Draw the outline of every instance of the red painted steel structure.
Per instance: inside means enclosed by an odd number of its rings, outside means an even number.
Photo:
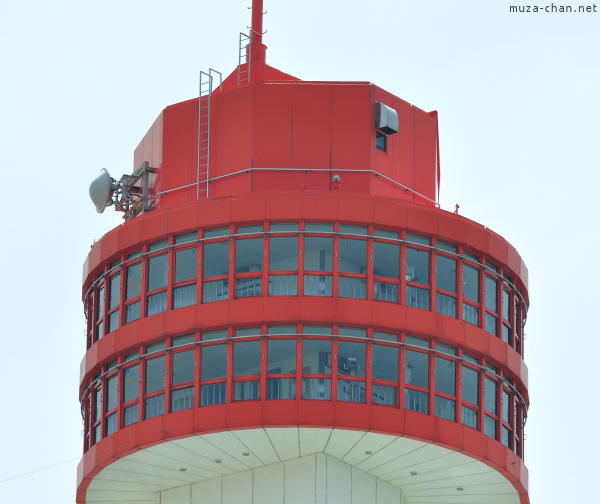
[[[262,1],[254,3],[250,82],[237,83],[237,69],[211,95],[209,182],[198,179],[198,98],[170,106],[161,113],[135,151],[134,166],[146,161],[155,169],[151,191],[155,209],[110,231],[92,247],[83,270],[83,293],[88,323],[88,348],[81,366],[80,396],[85,425],[84,457],[79,467],[77,502],[86,502],[86,490],[96,474],[116,460],[141,449],[170,440],[208,432],[264,426],[323,426],[379,432],[422,440],[460,451],[493,467],[513,483],[522,503],[527,503],[527,471],[523,461],[523,425],[528,404],[527,369],[523,360],[523,326],[528,304],[527,269],[513,246],[492,231],[459,215],[441,210],[436,202],[439,180],[438,113],[428,113],[367,82],[305,82],[267,66],[262,41]],[[307,374],[299,363],[291,373],[271,374],[264,360],[270,341],[290,337],[269,333],[269,326],[292,326],[300,360],[307,335],[319,340],[312,326],[330,326],[331,358],[341,358],[340,341],[365,341],[364,373],[347,377],[333,365],[328,373]],[[263,363],[252,375],[236,375],[233,366],[237,330],[256,326]],[[204,336],[221,329],[225,331],[226,375],[210,379],[202,376],[203,354],[212,343]],[[375,120],[376,101],[398,112],[399,132],[388,136],[384,151],[378,147]],[[185,349],[194,353],[194,376],[180,386],[170,372],[176,365],[175,337],[189,336]],[[397,379],[381,378],[371,368],[378,344],[399,349]],[[405,375],[409,349],[427,354],[429,380],[425,386],[411,385]],[[454,350],[445,356],[456,372],[451,392],[436,389],[436,359],[449,347]],[[151,345],[164,359],[165,383],[155,391],[148,388]],[[278,238],[288,238],[298,249],[286,269],[272,266]],[[331,266],[313,266],[304,258],[315,239],[329,240],[324,255],[331,258]],[[310,379],[326,380],[332,396],[325,400],[309,398],[305,389]],[[269,379],[290,380],[291,397],[270,401]],[[242,249],[251,239],[260,253],[256,266],[240,269]],[[462,373],[477,373],[477,399],[466,400]],[[209,258],[216,258],[210,245],[221,244],[226,269],[215,275]],[[138,391],[126,396],[126,372],[137,364]],[[194,273],[177,277],[184,250],[194,259]],[[358,386],[359,400],[342,400],[341,381]],[[428,279],[414,277],[410,257],[421,256]],[[345,266],[363,261],[346,256],[345,246],[364,251],[364,268]],[[224,400],[205,403],[203,390],[223,390]],[[236,396],[244,383],[256,383],[256,396]],[[191,407],[173,407],[184,388],[190,395]],[[442,265],[449,263],[453,285],[441,285]],[[395,273],[383,273],[377,262],[393,258]],[[151,285],[153,270],[164,266],[164,280]],[[426,350],[411,346],[411,336],[426,341]],[[346,333],[349,328],[364,330],[364,340]],[[390,393],[388,402],[375,397],[375,390]],[[414,397],[425,398],[422,406],[414,407]],[[293,290],[280,295],[277,285]],[[437,402],[450,408],[440,414]],[[160,414],[149,413],[159,403]]]

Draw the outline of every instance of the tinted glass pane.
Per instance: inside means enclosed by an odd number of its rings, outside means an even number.
[[[239,376],[260,374],[261,360],[261,341],[248,341],[244,342],[236,342],[234,346],[234,376]]]
[[[305,339],[303,342],[303,372],[309,374],[331,374],[331,341],[325,340],[315,340]]]
[[[246,400],[259,399],[259,381],[245,381],[243,382],[236,382],[234,385],[234,400]]]
[[[298,229],[298,223],[296,222],[284,223],[273,223],[273,221],[270,225],[270,229],[271,231],[280,232],[284,232],[297,231]]]
[[[357,234],[362,235],[366,235],[367,233],[367,227],[365,226],[352,225],[344,224],[340,224],[340,233]]]
[[[236,280],[236,297],[260,296],[262,291],[262,279],[253,277],[251,278],[241,278]]]
[[[150,252],[160,250],[160,249],[164,249],[168,247],[168,240],[166,239],[149,245],[149,250]]]
[[[365,402],[366,398],[365,389],[365,383],[361,381],[354,381],[338,379],[337,384],[337,399],[341,401],[360,402]]]
[[[267,381],[267,399],[295,399],[296,395],[296,382],[295,378],[269,378]]]
[[[191,248],[175,252],[175,282],[196,278],[197,248]]]
[[[124,394],[123,401],[126,402],[135,399],[139,397],[139,365],[136,365],[129,367],[124,370]]]
[[[316,275],[304,275],[304,295],[309,296],[309,295],[320,296],[332,296],[332,286],[333,278],[332,276]]]
[[[268,340],[268,373],[284,374],[287,373],[295,373],[296,369],[296,340]]]
[[[428,393],[423,392],[406,388],[405,391],[405,408],[409,410],[415,411],[427,414],[428,412],[428,401],[429,397]]]
[[[196,284],[192,284],[185,286],[174,288],[173,293],[173,308],[175,309],[187,306],[194,305],[196,302]]]
[[[147,360],[146,362],[145,393],[147,394],[164,389],[165,361],[165,355],[159,357]]]
[[[110,285],[109,310],[119,305],[120,297],[120,274],[116,274],[110,278]]]
[[[175,237],[174,243],[177,245],[178,244],[188,243],[193,242],[198,240],[198,234],[197,231],[185,234],[176,236]]]
[[[204,231],[204,239],[220,237],[229,235],[230,230],[229,227],[224,227],[222,228],[208,229]]]
[[[206,380],[221,378],[225,378],[227,369],[227,345],[215,345],[213,346],[207,346],[202,348],[202,356],[201,379]]]
[[[127,306],[125,315],[126,317],[125,324],[136,320],[140,318],[141,314],[141,303],[142,302],[138,301],[134,303]]]
[[[94,410],[94,420],[97,421],[101,418],[102,414],[102,387],[98,387],[95,391]]]
[[[503,313],[503,316],[505,320],[509,320],[510,318],[510,311],[511,313],[510,307],[510,296],[509,292],[503,289],[503,305],[502,309]]]
[[[270,275],[269,280],[269,296],[293,296],[297,295],[297,287],[298,279],[297,275]]]
[[[385,277],[399,278],[400,250],[400,245],[394,244],[375,242],[374,245],[374,275],[387,276]]]
[[[479,303],[479,270],[466,264],[463,264],[463,295],[467,298],[472,300]]]
[[[124,426],[127,426],[138,421],[139,409],[139,404],[135,404],[131,406],[124,409]]]
[[[236,247],[236,262],[235,273],[256,272],[262,271],[263,238],[253,238],[251,239],[237,240]]]
[[[189,350],[191,351],[180,352],[173,354],[172,373],[172,383],[175,385],[194,380],[194,350]]]
[[[373,378],[376,379],[388,380],[398,382],[398,365],[399,349],[395,347],[379,345],[374,344],[372,348],[372,370]]]
[[[502,394],[502,416],[503,420],[507,423],[509,423],[510,419],[510,393],[503,389]]]
[[[165,291],[152,295],[147,297],[147,316],[166,311],[167,296]]]
[[[436,277],[437,288],[456,293],[456,260],[443,256],[439,255],[437,256]]]
[[[435,362],[436,362],[435,381],[435,390],[452,396],[456,395],[456,362],[438,357],[436,357]]]
[[[364,240],[358,240],[342,238],[339,240],[340,252],[340,259],[339,266],[340,272],[362,273],[366,275],[367,257],[367,242]]]
[[[462,423],[477,430],[477,412],[464,406],[462,408]]]
[[[220,280],[209,282],[203,282],[203,288],[202,299],[203,303],[224,300],[228,299],[228,287],[229,283],[227,278],[222,280]]]
[[[373,384],[373,403],[393,405],[395,406],[397,403],[397,388],[388,386]]]
[[[226,402],[226,382],[221,382],[212,384],[201,386],[201,406],[205,406],[224,403]]]
[[[430,306],[430,294],[429,290],[407,285],[406,290],[406,302],[408,306],[414,307],[422,309],[429,310]]]
[[[494,381],[486,377],[485,380],[485,409],[491,413],[495,415],[497,411],[496,407],[496,403],[497,383]]]
[[[437,313],[438,313],[452,317],[456,317],[456,298],[442,293],[437,291],[436,296],[436,309]]]
[[[263,228],[264,227],[260,224],[256,225],[238,226],[238,234],[244,234],[257,233],[262,232]]]
[[[410,281],[429,285],[429,252],[410,248],[407,248],[406,280]]]
[[[118,328],[119,326],[119,310],[115,311],[109,315],[108,320],[108,329],[107,333],[112,331]]]
[[[194,398],[194,387],[189,387],[181,389],[171,391],[171,411],[178,411],[193,408]]]
[[[486,308],[492,311],[497,312],[497,281],[494,279],[486,275],[485,280],[485,304]]]
[[[479,372],[469,367],[463,366],[462,371],[462,399],[477,405],[479,404]]]
[[[429,245],[430,243],[430,238],[419,235],[408,233],[407,232],[407,236],[406,241],[409,242],[424,245]]]
[[[340,335],[361,338],[366,338],[367,336],[365,328],[350,327],[344,326],[338,326],[338,335]]]
[[[497,424],[495,419],[489,417],[489,416],[485,415],[484,418],[484,433],[494,439],[496,439],[496,426]]]
[[[223,275],[227,275],[229,271],[229,244],[228,240],[223,242],[209,243],[204,245],[203,274],[204,278]]]
[[[150,418],[164,414],[164,394],[160,394],[160,395],[145,399],[145,417]]]
[[[269,267],[271,271],[297,271],[298,267],[298,237],[270,237]]]
[[[126,295],[126,299],[130,299],[140,295],[141,293],[141,283],[142,263],[137,263],[127,268],[127,278]]]
[[[346,277],[339,276],[339,296],[342,297],[362,299],[366,299],[366,281],[364,278]]]
[[[114,375],[107,380],[107,391],[106,410],[109,411],[117,407],[118,397],[117,398],[118,376]]]
[[[182,346],[194,343],[195,341],[195,337],[194,333],[189,335],[181,336],[173,338],[171,346],[173,347]]]
[[[455,421],[455,401],[443,397],[435,396],[435,416],[446,419],[451,421]]]
[[[302,398],[306,399],[331,400],[331,379],[311,378],[302,378]]]
[[[167,254],[162,254],[162,255],[151,257],[148,262],[148,291],[151,291],[160,288],[166,287],[167,283]]]
[[[96,318],[100,318],[103,316],[104,308],[104,286],[102,286],[98,288],[97,304],[97,311],[98,317]]]
[[[333,239],[324,237],[305,237],[304,244],[304,266],[305,270],[322,271],[332,271]]]
[[[406,358],[405,379],[405,383],[426,388],[428,387],[429,367],[428,355],[424,353],[416,352],[407,349],[405,353]]]
[[[318,232],[332,232],[333,230],[333,224],[331,223],[314,223],[306,222],[305,225],[305,230],[307,231]]]
[[[341,375],[363,377],[365,376],[366,350],[366,343],[338,341],[338,374]]]

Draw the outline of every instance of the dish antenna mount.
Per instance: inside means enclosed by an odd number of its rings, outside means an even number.
[[[98,176],[94,179],[90,185],[89,191],[90,197],[98,213],[103,213],[108,206],[114,206],[115,210],[124,212],[123,219],[128,220],[147,211],[152,210],[152,205],[149,200],[149,175],[154,172],[154,168],[150,167],[148,162],[144,162],[130,175],[123,175],[118,181],[111,177],[107,169],[103,168]]]

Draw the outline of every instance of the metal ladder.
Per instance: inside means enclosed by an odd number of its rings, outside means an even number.
[[[239,42],[239,49],[238,72],[238,87],[243,82],[250,82],[251,56],[251,47],[252,49],[251,39],[252,29],[246,34],[240,31]],[[246,68],[242,70],[242,65],[246,64]]]
[[[199,82],[199,104],[198,127],[198,149],[197,172],[197,199],[199,199],[201,183],[206,183],[206,196],[208,199],[209,191],[210,134],[211,97],[213,90],[213,73],[219,75],[219,82],[218,89],[221,90],[222,80],[222,74],[214,69],[210,68],[208,73],[201,71]]]

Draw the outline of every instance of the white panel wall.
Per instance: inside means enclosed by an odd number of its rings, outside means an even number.
[[[157,493],[155,503],[160,504],[402,504],[406,504],[400,489],[355,468],[330,455],[319,453],[225,476],[190,485],[180,487]]]

